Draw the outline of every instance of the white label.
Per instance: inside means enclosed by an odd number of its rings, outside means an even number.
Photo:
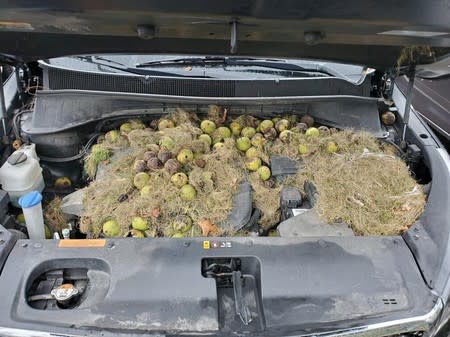
[[[301,209],[292,209],[293,216],[296,216],[304,213],[309,210],[307,209],[303,209],[299,208]]]

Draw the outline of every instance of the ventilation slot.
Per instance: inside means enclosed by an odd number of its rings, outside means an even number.
[[[199,79],[191,79],[158,77],[130,76],[125,76],[118,74],[96,73],[44,67],[44,86],[49,89],[58,90],[66,89],[122,92],[182,96],[223,97],[233,97],[235,94],[235,81],[231,80]]]

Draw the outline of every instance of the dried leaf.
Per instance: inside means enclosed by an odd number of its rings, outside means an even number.
[[[159,207],[155,207],[157,208],[153,208],[151,211],[151,216],[155,218],[158,218],[159,217],[161,212]]]
[[[216,233],[218,230],[217,226],[214,224],[208,219],[203,219],[198,222],[198,226],[201,228],[203,237],[204,236],[208,236],[210,233],[212,234]]]

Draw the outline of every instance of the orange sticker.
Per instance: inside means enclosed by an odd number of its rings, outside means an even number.
[[[105,246],[106,242],[106,240],[102,239],[63,239],[65,240],[60,240],[58,246],[60,248],[100,248]]]
[[[0,21],[0,29],[20,29],[33,30],[33,28],[31,24],[24,22],[5,21]]]

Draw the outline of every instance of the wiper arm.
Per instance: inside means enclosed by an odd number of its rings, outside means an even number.
[[[335,75],[331,73],[327,70],[323,68],[317,67],[311,67],[311,68],[298,65],[294,63],[279,61],[280,60],[264,59],[243,59],[229,58],[226,63],[227,65],[242,66],[255,66],[281,70],[288,71],[303,72],[320,73],[335,77]]]
[[[119,62],[100,56],[73,56],[73,58],[74,58],[85,61],[89,63],[95,64],[98,65],[102,65],[113,68],[113,67],[109,65],[111,64],[115,64],[115,65],[120,67],[120,69],[123,69],[128,68],[125,65]],[[105,62],[109,64],[106,64],[102,63]],[[100,62],[98,61],[104,61]]]
[[[99,56],[76,56],[76,58],[84,60],[90,63],[96,64],[129,73],[141,75],[192,77],[200,77],[204,78],[209,76],[185,76],[185,75],[146,69],[141,68],[146,68],[170,66],[208,65],[212,65],[261,67],[286,71],[323,73],[332,76],[336,76],[323,69],[315,67],[308,68],[296,64],[273,59],[260,59],[248,57],[231,57],[211,56],[201,57],[179,58],[153,61],[136,64],[135,67],[128,67],[122,63]]]
[[[260,59],[249,57],[233,57],[211,56],[204,56],[206,57],[201,57],[179,58],[162,60],[152,61],[141,63],[135,65],[136,68],[142,68],[155,66],[178,65],[197,65],[218,64],[231,65],[237,62],[256,62],[260,61],[265,62],[280,62],[275,59]]]
[[[227,62],[225,57],[213,57],[215,56],[210,57],[208,56],[206,57],[179,58],[163,60],[152,61],[141,63],[135,65],[136,68],[142,68],[155,66],[178,65],[194,65],[215,64],[219,64]]]
[[[209,78],[209,76],[187,76],[180,74],[176,73],[159,71],[153,70],[147,70],[141,69],[131,68],[119,62],[102,57],[96,56],[74,56],[74,58],[82,60],[99,66],[103,66],[107,67],[124,72],[138,75],[149,76],[161,76],[176,77],[205,78]]]
[[[324,73],[333,76],[333,75],[321,69],[313,68],[306,68],[296,64],[273,59],[263,59],[240,57],[194,57],[190,58],[180,58],[164,60],[153,61],[141,63],[135,65],[136,68],[141,68],[171,66],[205,65],[216,65],[221,64],[227,66],[254,66],[289,71],[295,71]]]

